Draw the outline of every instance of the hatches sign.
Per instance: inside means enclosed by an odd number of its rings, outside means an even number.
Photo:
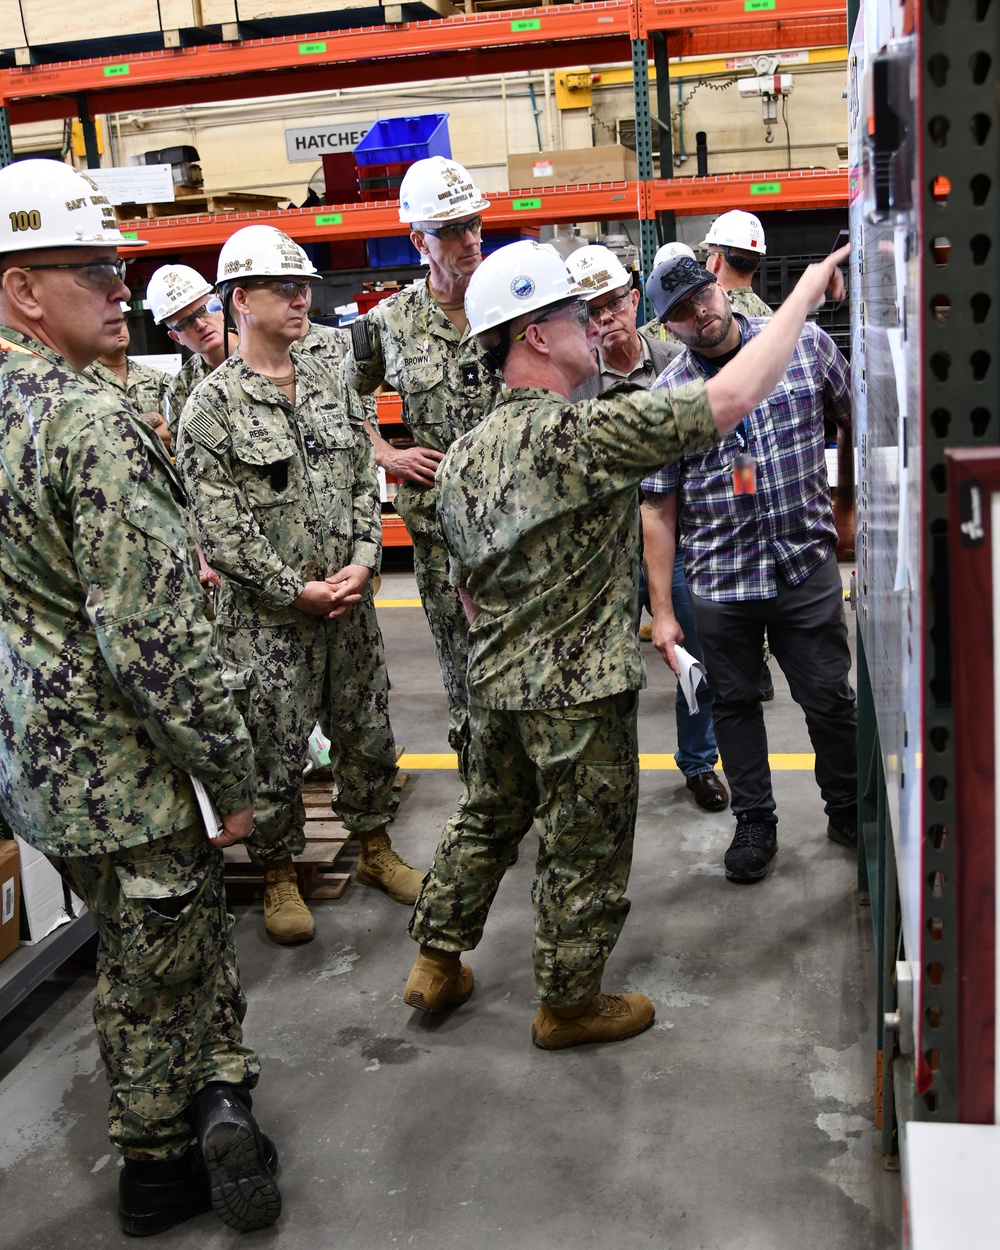
[[[292,162],[315,161],[325,153],[351,152],[370,130],[373,123],[349,121],[318,126],[285,130],[287,161]]]

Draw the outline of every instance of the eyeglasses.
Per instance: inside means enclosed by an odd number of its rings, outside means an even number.
[[[220,313],[223,308],[222,302],[216,297],[212,297],[193,312],[173,323],[167,323],[169,329],[177,333],[185,333],[194,328],[197,321],[204,320],[210,315]]]
[[[513,336],[515,341],[521,341],[525,338],[527,330],[530,325],[542,323],[564,311],[569,311],[575,324],[582,329],[588,325],[590,313],[585,302],[582,298],[574,298],[574,299],[560,303],[548,309],[540,316],[529,321],[521,332]]]
[[[628,291],[596,307],[592,302],[588,306],[590,320],[600,321],[605,313],[613,316],[622,311],[630,300],[631,291]]]
[[[713,282],[704,285],[683,301],[675,305],[666,312],[660,320],[664,323],[668,321],[682,321],[687,320],[694,316],[696,307],[705,308],[709,306],[713,298],[717,284]]]
[[[311,293],[311,283],[277,279],[262,279],[238,284],[249,287],[266,288],[281,298],[290,302],[295,299],[301,297],[308,299]]]
[[[483,221],[481,215],[477,215],[466,221],[450,223],[437,227],[420,227],[418,233],[427,234],[439,239],[448,240],[458,240],[463,238],[466,231],[477,235],[481,233]]]
[[[125,279],[127,261],[119,259],[114,261],[99,261],[19,266],[22,271],[43,270],[80,270],[80,284],[94,290],[109,293]]]

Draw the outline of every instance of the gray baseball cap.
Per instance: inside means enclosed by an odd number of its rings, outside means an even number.
[[[655,267],[647,280],[645,288],[646,294],[661,321],[667,319],[671,310],[695,291],[707,284],[716,282],[717,278],[694,259],[683,255],[665,260]]]

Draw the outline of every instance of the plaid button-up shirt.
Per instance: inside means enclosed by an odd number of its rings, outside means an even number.
[[[679,492],[679,539],[689,586],[698,596],[719,602],[776,597],[778,571],[788,585],[797,585],[826,560],[836,545],[825,458],[824,417],[829,417],[841,427],[850,428],[850,368],[830,337],[812,322],[806,322],[789,367],[773,393],[745,419],[746,450],[756,463],[756,494],[734,494],[733,461],[741,451],[740,432],[733,431],[707,452],[683,457],[643,480],[642,489],[649,497]],[[660,374],[655,387],[670,387],[711,376],[709,368],[687,349]],[[761,331],[768,322],[736,315],[745,342]]]

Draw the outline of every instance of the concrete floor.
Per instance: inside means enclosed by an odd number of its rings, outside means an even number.
[[[316,904],[317,938],[305,948],[281,949],[265,940],[259,907],[239,907],[236,937],[249,1003],[246,1033],[264,1061],[255,1110],[280,1149],[284,1213],[274,1228],[242,1238],[208,1214],[155,1239],[160,1247],[282,1246],[285,1250],[385,1250],[396,1246],[427,1250],[563,1250],[583,1246],[677,1250],[879,1250],[899,1246],[899,1177],[882,1169],[875,1123],[874,949],[869,911],[858,904],[851,856],[828,842],[818,790],[809,771],[776,772],[780,851],[772,877],[752,888],[726,883],[720,861],[731,836],[732,816],[698,810],[675,771],[643,771],[629,920],[606,971],[605,989],[646,992],[657,1004],[655,1028],[622,1044],[549,1053],[531,1046],[528,1029],[536,1006],[530,963],[531,839],[502,884],[482,946],[469,956],[478,988],[469,1004],[437,1020],[404,1007],[400,996],[416,948],[404,932],[409,911],[354,882],[339,901]],[[115,1217],[117,1165],[106,1140],[106,1089],[91,1022],[92,976],[67,965],[0,1025],[0,1248],[39,1250],[136,1244],[118,1232]],[[380,611],[393,687],[392,714],[397,742],[410,753],[446,752],[444,700],[427,627],[419,607],[386,607]],[[460,792],[454,771],[411,771],[394,831],[397,848],[424,868]],[[641,751],[673,753],[673,685],[647,643],[650,683],[640,702]],[[776,697],[766,710],[772,752],[808,750],[803,721],[775,666]],[[386,574],[380,600],[416,599],[412,574]]]

